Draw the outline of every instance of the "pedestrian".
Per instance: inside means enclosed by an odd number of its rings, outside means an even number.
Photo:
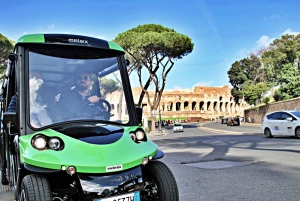
[[[248,123],[251,123],[250,117],[248,117]]]
[[[252,123],[254,123],[254,118],[252,116],[251,121],[252,119]]]

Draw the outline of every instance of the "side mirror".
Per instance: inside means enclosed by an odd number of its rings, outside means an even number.
[[[16,112],[5,112],[3,115],[3,127],[7,132],[9,134],[17,133],[18,127],[17,115]]]
[[[293,118],[291,117],[289,117],[285,120],[292,121],[293,121]]]
[[[139,125],[140,124],[142,124],[142,112],[143,114],[142,108],[138,107],[134,108],[136,109],[136,112]]]

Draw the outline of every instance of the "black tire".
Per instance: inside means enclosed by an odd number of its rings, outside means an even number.
[[[265,136],[268,138],[272,138],[273,136],[270,129],[268,128],[266,128],[264,132]]]
[[[22,181],[20,195],[19,197],[20,201],[52,201],[52,196],[50,186],[48,180],[43,176],[35,174],[31,174],[24,177]]]
[[[179,194],[177,184],[174,176],[170,169],[163,162],[159,161],[151,161],[144,167],[142,167],[144,178],[144,180],[145,184],[144,189],[141,193],[141,200],[144,201],[179,201]]]
[[[300,127],[297,127],[295,130],[295,136],[298,138],[300,138]]]

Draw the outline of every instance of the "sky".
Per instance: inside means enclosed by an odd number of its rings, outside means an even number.
[[[108,40],[112,40],[119,34],[140,25],[149,24],[158,24],[172,29],[191,38],[195,48],[190,54],[175,62],[174,66],[168,76],[165,89],[191,89],[196,86],[208,86],[217,87],[226,85],[230,86],[227,73],[233,63],[249,56],[249,54],[269,45],[274,39],[278,39],[284,34],[300,34],[300,0],[249,0],[245,1],[231,0],[113,0],[106,1],[100,0],[50,0],[20,0],[16,1],[6,0],[0,0],[0,33],[10,39],[16,41],[24,34],[41,33],[58,33],[84,35]],[[131,76],[132,86],[138,86],[137,77]]]

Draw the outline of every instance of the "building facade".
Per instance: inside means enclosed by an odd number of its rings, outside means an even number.
[[[220,116],[230,117],[239,116],[243,116],[245,109],[249,108],[249,105],[245,102],[235,103],[234,99],[231,94],[231,89],[227,86],[219,87],[215,87],[197,86],[192,89],[172,90],[164,90],[161,99],[160,103],[160,107],[154,112],[157,117],[160,113],[162,118],[173,118],[184,117],[188,120],[198,121],[202,119],[208,119],[217,118]],[[143,114],[149,117],[154,114],[147,102],[148,103],[146,95],[143,100]],[[133,92],[134,100],[137,104],[141,92],[141,88],[133,88]],[[149,90],[150,99],[153,99],[154,91]]]
[[[148,104],[146,95],[143,100],[143,114],[144,118],[150,119],[153,114],[159,119],[159,113],[162,118],[178,118],[183,117],[188,120],[191,121],[212,120],[221,116],[229,117],[244,116],[244,110],[251,107],[245,102],[235,103],[234,99],[231,94],[231,90],[228,86],[216,87],[197,86],[193,89],[171,90],[164,90],[161,98],[160,105],[154,113]],[[122,110],[121,115],[127,116],[128,112],[125,104],[124,95],[123,100],[119,100],[118,90],[105,98],[110,102],[113,114],[115,110]],[[141,93],[141,88],[137,87],[132,89],[135,104],[138,103],[139,97]],[[150,99],[152,100],[154,95],[154,91],[149,90]]]

